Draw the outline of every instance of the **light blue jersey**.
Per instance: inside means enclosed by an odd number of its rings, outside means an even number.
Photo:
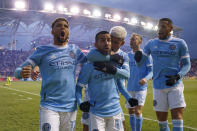
[[[153,74],[152,69],[152,62],[149,56],[144,63],[139,66],[136,66],[136,63],[134,57],[135,54],[132,51],[128,53],[129,58],[130,72],[130,78],[128,79],[127,88],[128,91],[139,91],[146,90],[148,85],[147,83],[143,85],[143,86],[139,84],[139,81],[144,78],[148,81],[151,77],[152,79]]]
[[[122,111],[121,108],[120,104],[119,89],[122,93],[122,91],[125,91],[124,86],[118,85],[117,84],[117,79],[114,75],[105,73],[94,69],[93,63],[87,63],[83,65],[82,69],[78,78],[77,87],[77,92],[76,92],[78,104],[80,105],[82,102],[81,95],[82,97],[81,92],[82,88],[88,85],[88,92],[90,100],[91,105],[90,110],[91,113],[101,117],[110,117],[118,114]],[[126,96],[127,100],[130,98],[131,98],[129,94],[125,94],[128,96]]]
[[[21,69],[26,65],[30,65],[34,66],[37,65],[39,66],[42,78],[41,94],[41,103],[40,101],[41,106],[42,106],[55,111],[66,112],[71,112],[77,110],[75,93],[76,91],[75,84],[76,86],[75,79],[75,73],[76,65],[79,63],[83,63],[87,61],[85,56],[76,45],[67,45],[63,47],[51,46],[41,46],[36,49],[36,50],[22,66],[16,69],[16,77],[19,78],[21,77],[20,74]]]
[[[188,48],[186,42],[183,40],[178,38],[170,37],[166,40],[161,40],[157,38],[149,41],[145,47],[144,50],[144,55],[147,56],[151,55],[153,60],[153,87],[157,89],[171,88],[169,87],[171,86],[166,86],[166,82],[165,82],[168,78],[164,77],[167,75],[174,75],[179,74],[181,78],[182,77],[188,72],[190,68],[190,64]],[[175,86],[181,82],[182,82],[181,79],[173,86]],[[180,63],[184,64],[183,65],[181,68]]]
[[[114,75],[120,78],[123,78],[128,79],[130,76],[129,70],[130,72],[129,65],[129,59],[127,53],[126,53],[119,49],[115,54],[118,54],[123,57],[124,61],[124,62],[122,66],[117,68],[117,73]],[[110,61],[110,55],[104,56],[106,55],[101,54],[96,48],[92,48],[94,49],[91,49],[89,53],[88,52],[87,57],[88,61],[94,62],[99,61]]]

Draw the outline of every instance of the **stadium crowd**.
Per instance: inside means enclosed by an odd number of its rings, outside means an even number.
[[[32,52],[31,50],[29,51],[18,50],[14,50],[0,49],[0,62],[1,60],[0,69],[0,77],[12,76],[14,75],[14,71],[16,67],[17,67],[24,62],[27,58]],[[191,68],[189,72],[187,73],[186,77],[197,77],[197,59],[191,59]],[[125,47],[127,46],[123,46],[123,48],[121,48],[127,52],[128,48]],[[81,47],[80,45],[81,49],[85,49],[88,47],[84,45],[86,44],[83,45],[86,47],[82,48],[82,45]]]
[[[16,67],[17,67],[24,62],[31,53],[30,51],[14,50],[1,49],[0,52],[0,62],[1,60],[0,69],[0,76],[3,77],[10,76],[14,76],[14,71]]]

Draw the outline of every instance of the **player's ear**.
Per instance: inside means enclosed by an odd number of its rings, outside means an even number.
[[[97,49],[97,42],[95,42],[94,45]]]
[[[125,40],[122,40],[121,46],[123,46],[125,44]]]
[[[52,28],[51,33],[53,36],[54,34],[54,32]]]
[[[173,25],[172,24],[168,25],[170,26],[170,31],[174,30],[173,29]]]

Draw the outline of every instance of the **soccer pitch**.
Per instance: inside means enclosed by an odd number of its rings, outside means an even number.
[[[41,82],[37,82],[28,81],[24,82],[20,81],[18,82],[13,82],[9,87],[5,86],[5,82],[0,82],[0,131],[38,131],[39,123],[39,112],[40,94],[39,96],[40,90]],[[184,131],[197,131],[197,99],[196,95],[197,91],[197,80],[184,80],[185,88],[184,92],[187,105],[186,109],[184,113]],[[142,129],[144,131],[157,131],[159,130],[156,118],[155,112],[153,111],[152,84],[150,81],[149,85],[147,97],[144,109],[143,110],[143,117],[144,117]],[[125,100],[121,95],[121,104],[125,115],[126,123],[126,131],[130,131],[128,112],[125,106]],[[76,131],[82,131],[82,126],[80,122],[81,115],[81,111],[78,110],[77,116],[77,120]],[[170,111],[169,113],[169,123],[171,123]],[[170,129],[173,126],[170,124]]]

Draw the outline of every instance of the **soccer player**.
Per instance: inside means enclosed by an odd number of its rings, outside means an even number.
[[[125,28],[121,26],[115,26],[110,29],[111,43],[111,55],[106,55],[106,56],[102,54],[96,49],[91,49],[87,56],[87,58],[88,60],[93,62],[100,61],[113,61],[120,64],[119,65],[117,69],[116,68],[115,76],[122,79],[119,79],[118,81],[119,83],[124,85],[126,79],[127,80],[129,78],[130,74],[129,63],[129,59],[127,53],[124,52],[119,48],[124,45],[125,41],[125,36],[126,38],[127,33]],[[107,63],[101,63],[97,65],[96,65],[98,70],[108,73],[112,73],[109,71],[114,68],[110,63],[106,64]],[[124,119],[125,121],[124,115],[122,112],[122,117],[124,129],[126,130],[125,124]]]
[[[11,77],[8,76],[7,79],[7,83],[4,85],[9,86],[11,85]]]
[[[119,85],[118,87],[116,80],[117,82],[117,79],[115,75],[106,73],[98,70],[96,68],[95,63],[90,62],[82,66],[82,68],[78,79],[76,90],[77,101],[80,108],[83,112],[89,112],[90,110],[90,130],[92,131],[96,131],[100,130],[105,131],[122,131],[124,130],[122,124],[121,112],[122,112],[119,99],[119,94],[118,90],[123,94],[126,99],[127,99],[131,106],[136,106],[139,102],[135,99],[131,98],[129,94],[124,87],[124,86]],[[98,50],[98,51],[104,55],[108,55],[110,53],[111,45],[111,38],[109,33],[105,31],[98,32],[95,38],[95,46]],[[90,99],[89,102],[82,102],[82,88],[88,86],[88,91]]]
[[[116,76],[121,77],[127,79],[128,79],[130,75],[129,70],[129,59],[127,53],[124,52],[119,48],[124,45],[125,41],[126,40],[124,40],[127,34],[127,33],[124,27],[120,26],[115,26],[110,29],[111,43],[111,54],[106,55],[106,56],[97,51],[97,49],[91,49],[87,56],[88,61],[93,61],[91,62],[100,61],[113,61],[120,64],[118,65],[121,65],[121,68],[117,68],[117,70],[115,73]],[[97,66],[97,69],[99,69],[105,72],[110,73],[112,66],[110,63],[104,65],[100,63],[100,64],[95,66]],[[105,68],[102,67],[104,66]],[[102,70],[105,69],[107,70]]]
[[[54,43],[49,46],[43,46],[37,47],[36,51],[32,54],[26,62],[16,69],[15,74],[16,78],[27,78],[31,76],[31,71],[36,65],[39,66],[42,78],[41,96],[40,107],[40,126],[39,131],[44,131],[48,130],[55,131],[71,131],[75,130],[75,126],[77,105],[75,93],[76,92],[75,83],[75,71],[77,63],[83,63],[87,60],[85,56],[76,45],[68,44],[69,36],[69,25],[68,21],[64,18],[57,18],[52,24],[52,30],[51,32],[53,36]]]
[[[146,59],[146,61],[142,64],[139,66],[137,66],[135,61],[134,56],[136,51],[141,51],[140,46],[142,42],[142,38],[141,35],[134,33],[131,35],[130,42],[130,46],[132,50],[132,51],[128,53],[129,58],[130,72],[130,78],[128,79],[127,88],[127,89],[132,97],[137,99],[138,101],[138,106],[134,107],[130,107],[129,104],[126,105],[128,109],[129,107],[130,120],[130,124],[132,131],[141,131],[142,123],[143,119],[142,114],[142,109],[144,105],[147,93],[148,80],[152,78],[153,74],[152,69],[152,63],[150,58]]]
[[[153,97],[154,101],[153,102],[160,128],[161,131],[169,131],[168,120],[168,109],[170,109],[172,118],[173,131],[183,131],[183,113],[186,106],[183,93],[184,87],[182,80],[183,76],[188,72],[191,66],[189,53],[188,48],[186,43],[183,39],[171,37],[171,32],[173,28],[173,24],[171,19],[167,18],[163,18],[159,20],[158,29],[158,38],[153,39],[148,42],[144,49],[144,54],[140,51],[135,53],[135,58],[139,65],[143,63],[147,56],[151,55],[153,60]]]

